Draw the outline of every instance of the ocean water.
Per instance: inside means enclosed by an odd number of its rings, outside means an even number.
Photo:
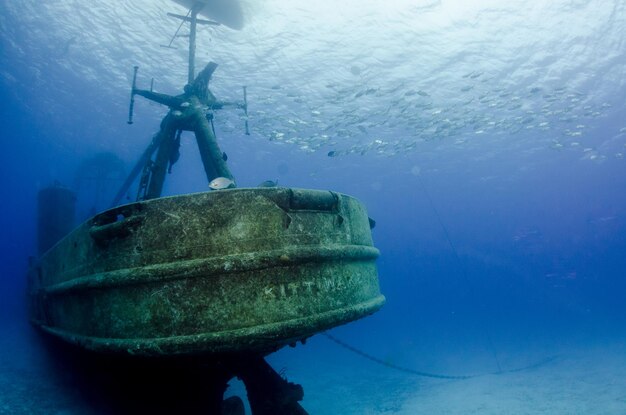
[[[282,350],[267,358],[274,368],[304,387],[303,407],[312,414],[626,414],[626,127],[626,3],[621,0],[475,0],[315,1],[241,0],[245,23],[243,30],[205,26],[198,30],[197,67],[213,60],[219,64],[210,88],[221,101],[241,101],[243,85],[247,87],[250,135],[245,135],[244,114],[238,109],[224,109],[215,114],[215,131],[239,186],[254,186],[269,178],[284,186],[335,190],[360,198],[377,224],[373,231],[381,289],[388,302],[377,314],[328,332],[350,348],[319,334],[302,346]],[[179,24],[165,13],[186,13],[184,8],[169,0],[0,1],[1,208],[0,221],[0,414],[106,414],[78,390],[74,375],[56,364],[26,320],[25,277],[29,256],[37,255],[36,192],[57,181],[77,191],[77,222],[107,207],[121,182],[154,134],[167,109],[137,97],[133,125],[126,124],[133,65],[139,65],[138,86],[170,94],[179,94],[186,80],[186,37],[173,40],[177,49],[164,48]],[[180,159],[166,180],[165,195],[208,190],[193,136],[183,134]],[[228,393],[246,396],[241,384],[234,381]],[[473,375],[467,379],[444,378]]]

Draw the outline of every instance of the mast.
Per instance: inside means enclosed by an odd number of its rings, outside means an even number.
[[[197,16],[198,12],[196,7],[191,9],[190,31],[189,40],[189,45],[188,68],[188,83],[191,84],[195,78],[195,60],[196,42],[196,38]]]

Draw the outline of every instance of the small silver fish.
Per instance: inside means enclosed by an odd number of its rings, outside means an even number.
[[[180,104],[181,109],[182,108],[186,108],[190,106],[190,103],[186,101]]]
[[[209,188],[213,189],[214,190],[220,190],[235,187],[235,181],[225,177],[218,177],[214,179],[209,183]]]

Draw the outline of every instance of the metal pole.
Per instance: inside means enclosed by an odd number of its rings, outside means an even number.
[[[131,94],[129,107],[128,124],[133,124],[134,99],[136,87],[136,81],[138,69],[138,66],[134,66],[133,80],[132,83]]]
[[[148,189],[145,198],[146,200],[161,197],[163,187],[174,140],[177,128],[174,121],[169,114],[168,114],[162,123],[161,129],[158,134],[162,137],[159,137],[160,145],[153,165],[152,166],[150,178],[148,185]]]
[[[197,112],[195,116],[194,125],[194,131],[201,157],[205,170],[208,182],[217,177],[224,177],[235,180],[227,165],[223,157],[223,154],[218,145],[209,123],[202,113]]]
[[[243,85],[244,106],[243,109],[244,109],[245,117],[245,133],[246,135],[250,135],[248,121],[248,112],[247,93],[247,87]]]
[[[196,36],[197,16],[198,12],[195,8],[191,10],[190,32],[189,41],[189,55],[188,78],[188,84],[190,84],[194,81],[195,77],[195,60],[196,40]]]

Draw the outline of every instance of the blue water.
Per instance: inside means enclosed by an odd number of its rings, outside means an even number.
[[[388,303],[375,315],[332,331],[333,335],[389,365],[442,375],[486,374],[530,366],[552,356],[557,358],[538,368],[468,381],[444,381],[418,377],[371,361],[320,336],[270,357],[271,363],[305,388],[304,407],[314,414],[451,413],[549,413],[626,414],[626,382],[619,375],[626,367],[626,155],[626,4],[622,1],[478,1],[316,2],[309,4],[276,0],[264,2],[242,1],[246,25],[240,32],[225,28],[201,29],[198,41],[198,65],[213,60],[220,64],[210,87],[220,100],[240,101],[244,84],[248,89],[251,136],[244,135],[243,113],[232,108],[215,114],[218,141],[240,186],[253,186],[270,178],[285,186],[339,190],[362,200],[377,223],[372,236],[381,253],[378,263],[381,289]],[[0,123],[2,127],[0,243],[0,414],[68,414],[99,413],[71,388],[71,374],[59,375],[27,323],[24,292],[28,257],[36,254],[36,194],[55,180],[78,190],[77,221],[105,208],[120,180],[100,181],[97,189],[75,173],[85,161],[103,152],[114,153],[129,170],[154,133],[167,109],[137,98],[134,125],[125,124],[133,65],[140,65],[138,84],[146,89],[154,76],[156,91],[177,94],[186,80],[185,40],[176,40],[179,50],[162,49],[178,25],[164,13],[185,11],[168,0],[125,2],[94,0],[85,5],[65,0],[50,2],[25,1],[0,3]],[[208,189],[192,136],[183,136],[181,158],[167,179],[165,193],[169,195]]]

